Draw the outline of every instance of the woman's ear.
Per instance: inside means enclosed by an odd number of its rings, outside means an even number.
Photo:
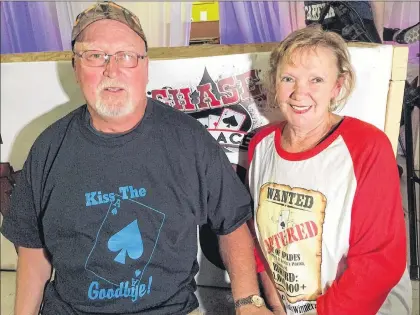
[[[340,93],[345,82],[346,78],[346,74],[340,74],[336,82],[335,86],[332,92],[332,99],[336,99]]]

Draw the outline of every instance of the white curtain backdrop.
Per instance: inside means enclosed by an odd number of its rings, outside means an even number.
[[[386,1],[385,4],[385,26],[392,27],[398,27],[402,28],[413,25],[419,22],[419,1]]]
[[[135,13],[139,18],[147,38],[149,47],[164,47],[185,46],[189,46],[191,20],[192,14],[192,2],[117,2],[121,5]]]
[[[189,45],[192,10],[192,2],[127,2],[115,1],[120,5],[128,9],[138,16],[146,35],[149,47],[164,47],[185,46]],[[60,32],[64,50],[71,50],[71,32],[76,16],[83,10],[94,4],[94,2],[55,2]]]
[[[281,19],[280,26],[281,24],[282,39],[283,39],[292,32],[298,29],[305,27],[305,18],[304,1],[280,1],[278,2]]]
[[[74,22],[78,14],[93,4],[92,2],[60,2],[56,1],[55,4],[57,12],[57,16],[59,25],[59,30],[61,35],[63,50],[71,50],[71,33]]]

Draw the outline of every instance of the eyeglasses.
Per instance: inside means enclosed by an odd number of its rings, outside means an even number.
[[[147,55],[141,55],[134,52],[126,51],[120,51],[113,54],[108,54],[102,51],[90,50],[81,53],[73,52],[76,55],[81,58],[82,64],[91,67],[101,67],[107,64],[112,56],[114,57],[117,63],[120,67],[127,68],[135,68],[138,64],[138,59],[143,59],[147,57]]]

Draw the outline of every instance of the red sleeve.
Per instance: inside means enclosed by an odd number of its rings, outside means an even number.
[[[254,241],[256,244],[256,246],[254,248],[254,254],[256,265],[257,274],[258,273],[265,271],[264,259],[261,250],[258,245],[258,241],[256,235],[254,226],[254,222],[252,219],[248,221],[248,226],[253,237]]]
[[[258,144],[260,142],[268,135],[273,132],[278,128],[280,127],[281,129],[282,124],[269,124],[260,129],[252,138],[250,141],[248,148],[248,169],[252,161],[256,147]]]
[[[344,272],[341,277],[334,281],[325,294],[317,299],[317,310],[319,315],[346,315],[350,314],[367,315],[373,315],[377,313],[390,291],[400,280],[406,267],[406,230],[402,205],[397,165],[391,145],[385,134],[371,126],[362,128],[370,132],[362,134],[355,127],[347,140],[343,135],[353,160],[357,186],[352,209],[349,246],[347,261],[348,267]]]
[[[261,272],[265,271],[265,266],[263,260],[260,255],[261,255],[258,249],[258,248],[255,247],[254,250],[254,254],[256,262],[256,267],[257,273],[261,273]]]

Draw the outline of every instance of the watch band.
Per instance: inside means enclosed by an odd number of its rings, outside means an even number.
[[[242,306],[252,304],[257,307],[260,307],[265,306],[265,302],[263,298],[261,296],[257,295],[251,295],[245,298],[239,299],[236,301],[235,302],[235,308],[238,308]]]

